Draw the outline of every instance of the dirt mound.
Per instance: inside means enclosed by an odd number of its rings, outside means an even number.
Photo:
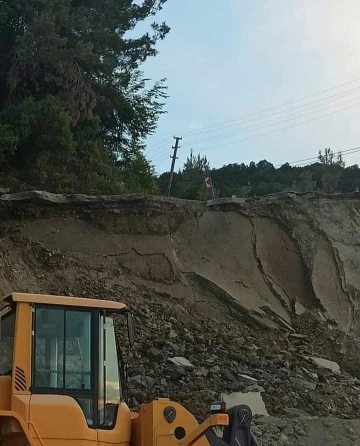
[[[36,192],[0,197],[0,293],[5,294],[12,290],[116,299],[125,302],[134,309],[137,323],[138,341],[135,349],[127,353],[130,366],[129,372],[130,402],[133,407],[155,396],[170,396],[182,402],[195,413],[204,416],[210,402],[224,392],[260,392],[271,415],[282,415],[285,408],[301,409],[314,416],[360,417],[359,330],[358,312],[360,283],[359,231],[360,201],[355,196],[346,198],[287,195],[260,200],[206,204],[165,198],[136,196],[118,197],[61,196]],[[311,360],[314,356],[335,360],[340,364],[340,375],[318,366]],[[170,358],[187,358],[192,365],[177,365]]]

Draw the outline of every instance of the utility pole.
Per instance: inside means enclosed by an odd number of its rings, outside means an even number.
[[[168,188],[168,196],[170,196],[171,188],[173,177],[174,169],[175,165],[175,161],[177,158],[177,152],[179,148],[179,140],[182,140],[182,137],[174,137],[176,136],[172,137],[175,139],[175,146],[171,147],[175,150],[174,151],[173,155],[170,155],[170,158],[172,158],[171,168],[170,172],[170,176]]]

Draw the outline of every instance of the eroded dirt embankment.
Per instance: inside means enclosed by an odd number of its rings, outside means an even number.
[[[231,202],[209,207],[202,203],[143,196],[115,197],[56,196],[43,192],[0,196],[0,293],[23,291],[117,299],[124,301],[134,309],[138,325],[137,349],[127,354],[130,364],[130,394],[135,405],[155,396],[170,396],[180,400],[193,411],[203,415],[208,403],[221,392],[244,391],[251,385],[259,386],[270,414],[281,414],[284,407],[300,408],[314,415],[331,415],[350,418],[360,417],[359,348],[357,338],[359,331],[360,201],[356,196],[344,198],[289,195],[245,202]],[[313,355],[321,355],[339,362],[342,374],[336,375],[320,372],[308,358]],[[191,369],[175,367],[167,360],[174,356],[186,356],[196,367]]]
[[[12,222],[12,230],[24,239],[41,244],[44,248],[78,256],[91,257],[91,262],[99,261],[118,266],[120,270],[152,289],[181,298],[194,299],[208,288],[243,308],[248,317],[267,325],[287,327],[294,313],[309,309],[318,309],[329,319],[334,319],[343,332],[358,331],[357,307],[360,282],[358,271],[360,264],[360,201],[356,199],[286,197],[210,207],[200,203],[158,198],[126,197],[95,199],[84,197],[74,199],[45,194],[2,196],[3,225]]]

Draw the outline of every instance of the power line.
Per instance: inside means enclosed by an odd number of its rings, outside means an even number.
[[[244,119],[245,118],[253,116],[280,108],[290,104],[322,94],[323,94],[341,87],[355,83],[360,81],[360,78],[344,83],[322,91],[305,96],[298,99],[295,99],[279,105],[246,115],[242,116],[242,117],[221,123],[204,127],[203,128],[182,133],[183,135],[187,135],[191,134],[196,133],[200,130],[206,130],[210,128]]]
[[[341,152],[335,152],[334,154],[340,153],[344,156],[350,155],[354,153],[360,152],[360,148],[357,148],[359,149],[355,150],[352,152],[345,153],[345,154],[340,151]],[[302,167],[309,164],[314,164],[315,162],[315,161],[312,163],[307,163],[307,162],[298,164],[296,165],[291,166],[293,167]]]
[[[306,113],[300,114],[299,116],[298,112],[293,113],[283,116],[284,118],[291,117],[287,119],[275,120],[265,121],[264,124],[242,128],[235,132],[230,133],[226,133],[218,135],[214,135],[213,137],[204,138],[199,140],[188,143],[185,147],[203,142],[212,141],[219,139],[221,139],[251,131],[257,130],[286,122],[316,113],[351,102],[360,98],[359,96],[358,96],[350,100],[338,103]],[[315,106],[318,107],[324,104],[320,104]],[[309,109],[314,108],[315,107],[309,107]]]
[[[286,163],[294,165],[291,167],[294,167],[307,164],[307,160],[308,161],[318,160],[318,156],[314,156],[316,157],[312,157],[295,161],[289,162]],[[337,152],[333,152],[335,156],[340,154],[344,156],[354,153],[358,152],[360,149],[360,147],[356,147],[354,148],[348,149],[341,151],[341,150]],[[284,164],[277,164],[279,165],[275,165],[274,167],[280,167]]]
[[[293,107],[291,109],[278,111],[269,115],[256,117],[251,119],[250,117],[253,116],[258,115],[266,111],[254,113],[248,116],[248,119],[244,119],[232,124],[224,126],[224,123],[219,125],[210,126],[211,128],[223,126],[217,130],[233,127],[236,127],[243,122],[250,122],[262,120],[268,117],[272,117],[275,115],[285,114],[286,117],[288,112],[292,112],[297,109],[305,108],[305,110],[323,105],[322,103],[326,103],[335,101],[350,95],[360,89],[360,87],[356,87],[327,97]],[[147,151],[150,156],[160,156],[164,153],[164,143],[169,144],[170,138],[166,138],[150,147]],[[359,79],[322,91],[322,92],[307,96],[284,104],[284,105],[291,104],[306,98],[315,96],[322,93],[333,90],[342,86],[357,82],[360,78]],[[208,131],[201,131],[201,129],[192,131],[199,135],[204,133],[208,133]],[[227,137],[231,134],[223,134],[221,135],[215,135],[211,139],[220,137],[221,136]],[[193,144],[204,141],[203,140],[193,141],[190,138],[189,144]],[[151,148],[157,148],[152,152]],[[273,109],[281,107],[281,106],[271,108]],[[229,122],[234,122],[239,120],[233,120]],[[237,131],[232,134],[238,133]],[[314,104],[320,104],[318,105],[312,105]],[[294,116],[294,113],[290,114]],[[211,131],[216,131],[216,129]]]
[[[170,138],[165,138],[165,139],[157,143],[156,143],[152,146],[151,147],[163,146],[164,144],[169,142]]]
[[[360,104],[360,102],[358,102],[354,104],[353,105],[336,110],[302,122],[301,123],[297,123],[268,132],[263,133],[259,135],[255,135],[251,137],[240,140],[230,142],[215,146],[212,146],[206,149],[203,149],[204,152],[231,145],[236,144],[247,141],[278,132],[314,121],[337,113],[354,107]],[[190,151],[186,152],[183,153],[185,154],[190,153]]]
[[[261,121],[268,117],[272,117],[283,114],[287,115],[290,111],[292,115],[298,113],[293,110],[302,109],[308,109],[312,108],[319,107],[325,103],[336,101],[340,99],[351,95],[355,92],[358,92],[360,89],[360,85],[358,87],[320,99],[293,107],[289,109],[278,111],[264,116],[256,117],[245,119],[233,124],[229,124],[218,129],[212,130],[214,131],[226,129],[239,126],[243,123],[248,122]],[[198,135],[212,132],[211,131],[202,131],[197,133]],[[193,144],[197,142],[190,139],[190,143]],[[218,136],[216,135],[210,137],[213,138]]]
[[[221,123],[215,124],[209,126],[203,127],[186,132],[183,132],[183,135],[198,134],[202,133],[207,130],[213,128],[224,126],[224,125],[244,120],[246,118],[252,117],[267,112],[275,110],[279,108],[284,107],[303,100],[323,94],[354,83],[360,81],[360,77],[356,79],[345,83],[343,83],[335,86],[303,97],[289,101],[279,105],[246,115],[236,119],[225,121]],[[159,147],[170,140],[170,137],[169,137],[149,147],[149,149]]]
[[[257,112],[242,116],[242,117],[223,122],[218,124],[214,124],[206,127],[201,127],[197,129],[188,131],[189,132],[183,132],[183,135],[200,134],[209,129],[223,126],[227,124],[243,120],[250,117],[254,116],[283,107],[287,106],[300,101],[332,91],[345,86],[353,84],[359,81],[360,77],[351,81],[343,83],[319,92],[304,96],[298,99],[294,99],[292,100],[276,106],[261,110]],[[156,143],[152,146],[149,147],[150,151],[153,148],[162,148],[162,146],[170,140],[170,137]]]

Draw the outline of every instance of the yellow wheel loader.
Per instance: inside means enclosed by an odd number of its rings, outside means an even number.
[[[113,318],[117,313],[126,317],[130,346],[134,344],[134,327],[133,316],[124,304],[105,300],[18,293],[13,293],[3,299],[3,307],[0,311],[0,444],[7,446],[127,446],[249,446],[258,444],[250,430],[251,410],[246,406],[237,406],[227,410],[222,402],[211,405],[208,418],[200,421],[181,405],[166,398],[160,398],[142,405],[138,412],[131,412],[126,401],[126,373],[120,349],[116,339]],[[216,435],[214,427],[223,431],[222,436]]]

